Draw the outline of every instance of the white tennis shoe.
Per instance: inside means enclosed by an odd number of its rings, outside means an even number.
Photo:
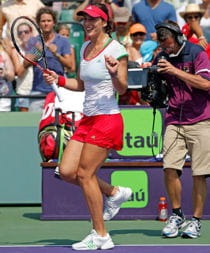
[[[76,243],[73,244],[72,247],[73,250],[92,250],[105,249],[110,249],[114,248],[114,244],[109,234],[107,233],[108,234],[104,237],[101,236],[97,234],[97,232],[93,229],[89,235],[80,242]]]
[[[116,216],[120,209],[122,203],[126,202],[131,197],[132,193],[132,192],[131,188],[125,187],[123,187],[119,186],[119,189],[115,195],[110,197],[106,197],[105,204],[105,208],[103,216],[104,221],[108,221],[112,219],[112,218]]]

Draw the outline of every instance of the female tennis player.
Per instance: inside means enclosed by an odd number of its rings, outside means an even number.
[[[118,107],[115,97],[115,92],[122,94],[126,91],[127,85],[127,53],[124,47],[108,35],[111,30],[111,23],[108,16],[108,12],[105,5],[101,4],[88,5],[83,11],[78,12],[78,16],[83,16],[83,25],[89,40],[84,43],[81,49],[81,61],[77,79],[68,79],[58,75],[52,71],[48,74],[44,74],[45,79],[48,84],[55,82],[60,86],[63,86],[68,89],[77,91],[81,91],[85,90],[84,116],[66,148],[63,155],[60,166],[60,173],[63,180],[80,186],[84,194],[91,217],[93,228],[90,234],[82,241],[71,245],[74,250],[112,249],[114,244],[104,225],[104,220],[108,220],[114,217],[119,210],[122,203],[128,200],[132,193],[130,188],[124,187],[114,187],[99,179],[96,175],[97,170],[100,168],[107,157],[111,149],[120,150],[123,144],[123,120]],[[108,196],[114,196],[106,199],[106,207],[103,215],[103,200],[102,193]]]

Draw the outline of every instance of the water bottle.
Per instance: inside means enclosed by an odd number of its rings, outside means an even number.
[[[160,197],[160,199],[158,205],[158,210],[159,216],[158,214],[159,220],[160,221],[166,221],[168,218],[168,206],[166,200],[166,198],[164,197]]]

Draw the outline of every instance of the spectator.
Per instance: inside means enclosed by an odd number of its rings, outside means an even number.
[[[210,0],[202,0],[202,3],[200,4],[200,8],[205,10],[205,12],[201,19],[201,20],[200,24],[204,32],[204,34],[206,38],[208,43],[210,43]]]
[[[115,31],[111,34],[112,38],[116,40],[122,44],[127,47],[132,45],[132,40],[130,36],[129,29],[129,28],[131,24],[131,14],[128,8],[124,7],[119,7],[115,10],[114,15],[114,25]]]
[[[146,36],[146,30],[144,26],[138,23],[135,24],[134,24],[129,28],[129,32],[132,40],[132,44],[131,46],[127,46],[128,58],[129,61],[133,66],[133,62],[135,62],[140,66],[142,63],[142,57],[140,53],[140,48]],[[143,105],[147,103],[141,99],[141,97],[140,92],[133,90],[127,90],[124,94],[119,96],[119,104],[122,105]]]
[[[127,48],[128,54],[129,54],[128,58],[130,61],[134,61],[140,64],[139,65],[143,64],[142,63],[142,57],[140,53],[140,48],[146,37],[146,33],[147,33],[145,28],[142,24],[136,23],[137,24],[133,24],[130,28],[129,31],[132,41],[132,45]]]
[[[12,22],[18,17],[25,14],[29,17],[35,20],[36,12],[42,7],[44,7],[44,5],[41,0],[6,0],[2,5],[0,9],[0,37],[2,34],[2,30],[4,25],[7,23],[6,37],[9,38],[10,38],[10,31]]]
[[[24,62],[23,58],[19,55],[15,48],[13,48],[12,51],[12,59],[14,64],[16,76],[17,76],[16,81],[16,93],[19,95],[28,95],[31,93],[33,78],[33,70],[32,66],[29,66],[25,68],[23,62]],[[21,48],[23,55],[26,50],[26,46],[28,41],[33,34],[32,31],[32,27],[27,23],[22,23],[17,26],[18,31],[17,33],[19,38],[21,42]],[[29,105],[29,98],[17,98],[15,106],[20,109],[18,110],[21,111],[28,111]]]
[[[0,39],[0,95],[2,96],[7,95],[11,95],[13,90],[12,84],[12,80],[13,82],[15,76],[13,64],[8,54],[4,48],[4,43],[2,39]],[[0,98],[0,111],[11,111],[11,98]]]
[[[141,0],[124,0],[124,5],[122,6],[129,8],[130,12],[131,11],[134,5],[135,4],[139,2]]]
[[[161,51],[160,47],[159,47],[157,42],[152,40],[148,40],[144,42],[143,42],[141,46],[140,51],[142,58],[142,67],[146,67],[151,66],[154,59],[157,54]]]
[[[174,6],[168,3],[163,0],[141,0],[140,2],[135,4],[132,9],[132,15],[135,22],[140,23],[144,25],[147,31],[146,41],[147,40],[156,40],[156,34],[155,25],[164,21],[169,20],[175,21],[177,20],[176,16],[176,12]]]
[[[27,14],[28,17],[33,19],[34,20],[35,20],[36,12],[37,12],[39,8],[43,7],[45,5],[40,1],[42,0],[6,0],[0,7],[0,37],[3,37],[7,48],[6,47],[7,52],[10,56],[11,57],[12,48],[13,46],[11,42],[10,33],[11,26],[14,20],[18,17],[22,15]]]
[[[57,21],[56,17],[56,13],[49,7],[43,7],[37,12],[36,19],[37,23],[40,27],[42,31],[46,48],[46,57],[49,68],[54,70],[57,73],[63,75],[64,73],[64,67],[71,68],[71,64],[70,45],[68,40],[62,36],[54,32],[54,27]],[[43,78],[41,70],[37,67],[33,67],[34,73],[33,85],[32,90],[32,94],[36,94],[45,95],[53,90],[48,84],[46,84]],[[29,111],[42,111],[44,102],[44,99],[31,99],[29,107]]]
[[[185,11],[181,12],[180,11],[180,16],[185,20],[186,24],[182,27],[182,31],[183,33],[187,38],[187,39],[193,43],[199,44],[200,45],[205,49],[207,48],[208,44],[204,36],[203,30],[202,29],[200,25],[200,22],[201,18],[205,12],[205,11],[199,8],[201,7],[197,4],[191,3],[186,6]]]
[[[68,40],[70,37],[70,31],[71,33],[70,27],[66,24],[59,24],[57,27],[57,33],[64,37],[66,37]],[[68,75],[68,73],[72,73],[76,71],[76,60],[75,51],[73,47],[71,45],[70,49],[71,55],[71,68],[65,68],[66,70],[67,77]]]

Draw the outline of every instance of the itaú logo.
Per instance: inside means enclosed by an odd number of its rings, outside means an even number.
[[[159,138],[157,133],[153,133],[152,135],[148,136],[143,136],[139,135],[135,136],[131,135],[131,133],[127,132],[124,137],[124,145],[128,148],[139,148],[150,147],[148,148],[154,147],[158,147],[159,145]]]
[[[147,206],[148,202],[148,176],[146,172],[142,170],[130,170],[126,171],[122,170],[116,170],[118,171],[114,171],[111,175],[111,184],[114,185],[119,185],[127,187],[130,187],[132,190],[132,194],[130,198],[127,202],[123,203],[121,207],[124,208],[143,208]]]

